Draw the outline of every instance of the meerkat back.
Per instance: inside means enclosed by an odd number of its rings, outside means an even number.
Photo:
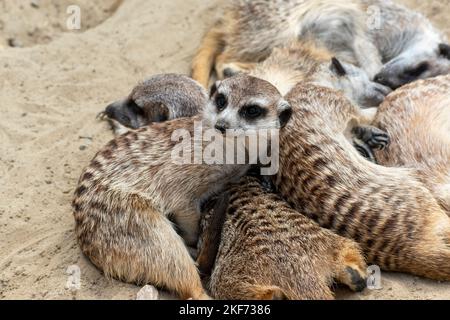
[[[450,76],[442,76],[435,78],[418,81],[403,87],[395,92],[381,105],[375,120],[374,125],[378,126],[387,131],[391,139],[390,145],[384,150],[375,152],[379,164],[392,167],[403,167],[416,168],[420,174],[420,178],[439,200],[450,214],[450,86]]]
[[[450,280],[450,218],[427,187],[418,179],[416,170],[408,168],[390,168],[370,163],[357,154],[345,137],[345,133],[353,123],[358,122],[361,117],[360,110],[347,101],[343,96],[325,88],[298,85],[286,97],[293,107],[293,117],[280,136],[280,168],[274,182],[279,193],[297,210],[304,213],[325,228],[330,229],[342,236],[354,239],[361,247],[369,263],[378,265],[384,270],[406,272],[438,280]]]
[[[233,186],[229,191],[229,202],[224,214],[225,223],[223,227],[220,245],[209,282],[211,293],[216,299],[241,299],[245,300],[276,299],[292,299],[296,300],[317,299],[333,299],[333,294],[330,288],[334,279],[347,285],[352,289],[358,291],[365,288],[366,265],[358,247],[353,241],[338,236],[327,230],[320,228],[317,224],[293,209],[283,200],[269,190],[264,189],[259,178],[245,177],[241,182]],[[205,232],[212,227],[206,223]]]

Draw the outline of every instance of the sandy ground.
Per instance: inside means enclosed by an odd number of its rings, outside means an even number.
[[[75,241],[70,203],[79,174],[100,147],[113,137],[106,124],[94,118],[107,104],[127,94],[134,84],[152,74],[163,72],[188,73],[190,60],[207,26],[211,24],[217,14],[215,7],[218,0],[172,0],[168,1],[140,0],[104,0],[96,1],[78,0],[28,1],[0,0],[0,299],[135,299],[139,287],[107,280],[81,254]],[[345,290],[338,290],[338,297],[348,299],[425,299],[450,298],[450,285],[399,274],[383,274],[383,290],[352,294]],[[416,0],[404,0],[424,12],[441,28],[450,34],[450,1],[423,2]],[[82,11],[82,31],[67,31],[66,26],[66,7],[70,4],[79,4]],[[75,264],[81,270],[81,290],[66,290],[67,269]]]

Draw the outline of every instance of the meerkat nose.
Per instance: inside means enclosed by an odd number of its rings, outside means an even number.
[[[215,125],[215,129],[219,131],[223,134],[225,134],[227,129],[228,129],[229,125],[225,121],[221,120],[219,120]]]

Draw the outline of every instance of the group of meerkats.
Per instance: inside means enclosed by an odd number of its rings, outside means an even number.
[[[436,30],[424,16],[388,0],[231,0],[225,5],[222,17],[207,33],[193,61],[192,78],[171,74],[154,76],[137,86],[128,97],[107,107],[105,114],[115,125],[117,136],[100,151],[81,175],[73,203],[77,239],[83,252],[106,276],[132,283],[152,285],[173,292],[183,299],[326,299],[334,298],[331,287],[336,280],[357,292],[366,288],[367,264],[378,265],[382,270],[404,272],[437,280],[450,281],[450,74],[450,48],[443,34]],[[170,160],[175,143],[171,137],[176,130],[187,129],[192,135],[196,121],[223,133],[229,130],[279,129],[279,171],[274,177],[259,177],[248,164],[175,164]],[[213,71],[219,80],[211,87],[209,97],[206,91]],[[371,19],[379,23],[375,26],[367,22]]]

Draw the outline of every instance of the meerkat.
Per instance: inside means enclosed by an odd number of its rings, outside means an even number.
[[[234,114],[239,117],[239,123],[249,130],[256,130],[261,123],[278,128],[283,127],[289,119],[290,107],[275,88],[265,81],[244,75],[240,75],[217,83],[203,115],[157,123],[122,135],[113,140],[97,154],[81,175],[73,202],[76,235],[82,251],[106,276],[132,283],[149,284],[172,291],[182,298],[204,299],[208,297],[204,290],[195,263],[186,246],[194,248],[197,243],[201,205],[212,195],[219,192],[229,183],[243,176],[248,169],[249,164],[229,164],[181,163],[174,161],[173,154],[179,144],[179,140],[187,134],[187,155],[189,161],[195,155],[191,137],[195,139],[196,121],[201,121],[205,127],[222,129],[223,122],[218,126],[208,114],[213,109],[222,114]],[[248,110],[261,111],[257,114]],[[183,151],[186,144],[183,139]]]
[[[352,290],[361,291],[366,287],[366,264],[358,246],[354,241],[336,235],[330,231],[319,227],[316,223],[294,210],[280,197],[263,187],[258,178],[246,176],[238,183],[230,187],[227,192],[228,205],[224,213],[213,212],[211,219],[224,215],[224,223],[221,234],[220,246],[208,284],[212,297],[219,299],[259,300],[277,300],[281,299],[304,300],[313,300],[333,299],[334,295],[330,287],[335,280],[349,286]],[[205,233],[209,231],[207,226]]]
[[[418,81],[403,87],[390,96],[381,106],[373,124],[388,132],[392,140],[391,144],[383,151],[378,151],[374,154],[379,164],[391,167],[403,167],[414,168],[418,171],[420,180],[427,186],[450,215],[450,86],[450,75]]]
[[[433,195],[420,180],[416,171],[408,168],[390,168],[376,165],[364,160],[355,151],[345,136],[345,132],[357,129],[360,123],[368,120],[361,117],[360,110],[337,92],[326,88],[309,85],[298,85],[285,97],[294,109],[292,118],[280,135],[279,170],[273,181],[277,191],[295,209],[313,219],[323,227],[331,230],[342,236],[355,240],[361,247],[369,264],[375,264],[387,271],[405,272],[438,280],[450,281],[450,219]]]
[[[320,48],[313,43],[307,43],[296,41],[287,47],[275,48],[267,59],[254,67],[249,74],[265,80],[275,85],[282,94],[286,94],[298,83],[310,83],[341,91],[349,100],[363,109],[363,113],[368,114],[371,119],[377,112],[376,108],[392,90],[368,80],[366,73],[350,64],[342,63],[331,55],[328,50]],[[389,142],[389,137],[387,133],[373,126],[369,132],[371,138],[377,133],[378,141],[377,145],[372,144],[373,139],[364,139],[365,132],[355,131],[348,138],[362,155],[372,162],[377,162],[374,153],[375,149],[383,149]]]
[[[342,62],[336,58],[325,48],[317,46],[314,42],[295,41],[285,47],[274,48],[272,52],[268,58],[262,62],[255,65],[249,72],[250,75],[266,80],[275,85],[282,94],[287,94],[297,83],[311,83],[338,90],[344,93],[344,95],[354,103],[363,108],[377,107],[391,91],[389,88],[371,81],[363,70],[348,63]]]
[[[259,1],[235,0],[224,7],[224,15],[205,36],[192,64],[192,76],[204,86],[208,85],[211,72],[214,68],[218,77],[223,78],[227,70],[245,71],[250,69],[257,63],[266,59],[274,48],[284,46],[292,41],[303,40],[313,40],[330,50],[340,60],[364,69],[369,78],[394,89],[403,84],[422,78],[448,73],[450,66],[450,47],[444,35],[433,27],[426,17],[388,0],[353,0],[349,1],[307,0],[279,0]]]
[[[136,86],[126,98],[111,104],[99,116],[109,120],[116,135],[122,134],[131,129],[137,129],[155,122],[162,122],[179,118],[190,117],[198,114],[206,103],[208,98],[206,90],[199,84],[187,76],[176,74],[159,74],[151,77]]]
[[[368,29],[369,36],[377,47],[382,59],[383,67],[375,77],[375,81],[394,89],[416,80],[433,77],[450,73],[450,46],[447,38],[442,32],[435,28],[425,16],[406,7],[389,0],[361,0],[372,15],[374,19],[372,27]]]
[[[313,39],[327,48],[341,60],[363,68],[371,79],[382,68],[381,59],[376,48],[368,36],[366,23],[367,19],[363,4],[357,0],[348,1],[316,0],[277,0],[263,1],[233,0],[224,5],[222,18],[216,24],[205,36],[192,64],[192,76],[204,86],[208,85],[211,72],[214,66],[219,79],[224,78],[224,71],[228,69],[241,71],[251,69],[255,63],[265,60],[270,54],[273,48],[283,46],[299,39]]]

